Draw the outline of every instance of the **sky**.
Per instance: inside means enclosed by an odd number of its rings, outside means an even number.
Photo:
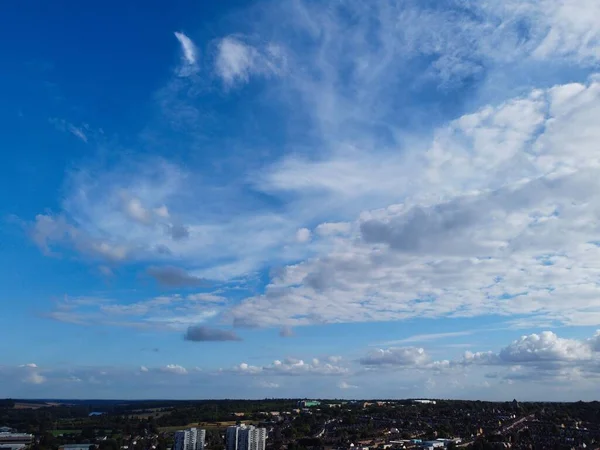
[[[33,0],[0,4],[0,150],[0,397],[26,398],[169,399],[294,397],[307,398],[451,398],[497,400],[597,400],[600,377],[600,56],[600,2],[596,0],[387,0],[159,1],[49,2]]]

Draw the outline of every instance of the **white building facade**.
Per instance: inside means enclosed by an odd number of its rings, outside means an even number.
[[[232,426],[227,428],[226,437],[226,450],[265,450],[267,435],[265,428],[257,428],[251,425],[250,426],[242,425],[240,426]]]
[[[190,428],[191,429],[182,430],[175,432],[175,441],[174,445],[173,450],[204,450],[205,442],[205,435],[206,433],[204,429]]]

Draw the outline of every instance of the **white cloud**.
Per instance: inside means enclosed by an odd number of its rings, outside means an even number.
[[[85,143],[88,143],[88,138],[87,136],[81,128],[78,128],[72,125],[68,125],[68,131],[81,140]]]
[[[183,63],[179,70],[179,76],[188,76],[192,74],[198,70],[198,64],[197,57],[198,51],[195,45],[191,39],[182,32],[175,32],[174,34],[181,46],[182,52],[183,54],[182,59]]]
[[[347,234],[351,231],[351,224],[346,222],[336,222],[332,223],[325,223],[319,224],[316,228],[316,233],[320,236],[328,236],[342,234],[340,235]]]
[[[597,62],[598,26],[589,12],[598,9],[595,0],[578,0],[570,6],[555,0],[516,2],[466,2],[467,15],[449,6],[428,8],[391,1],[347,2],[332,9],[316,3],[292,2],[263,19],[253,39],[231,35],[217,42],[216,71],[227,87],[246,82],[253,76],[287,75],[284,81],[272,76],[273,90],[267,94],[286,92],[277,102],[291,128],[300,125],[307,139],[279,149],[283,154],[256,169],[243,168],[241,177],[220,184],[201,170],[159,161],[102,170],[84,170],[70,175],[60,213],[39,215],[32,227],[32,237],[47,253],[63,244],[93,258],[186,266],[193,277],[227,279],[249,276],[264,268],[290,264],[274,276],[264,294],[252,297],[223,317],[243,324],[281,327],[317,323],[400,320],[418,317],[465,317],[488,314],[571,325],[600,324],[600,308],[596,305],[598,260],[596,218],[600,204],[596,190],[600,158],[597,153],[600,88],[598,79],[546,88],[552,78],[543,78],[542,88],[500,103],[495,99],[522,88],[518,74],[550,71],[555,66]],[[405,132],[427,97],[410,93],[463,86],[469,94],[479,88],[478,77],[487,78],[490,85],[515,69],[514,81],[489,104],[434,130],[432,141]],[[175,33],[182,46],[184,66],[198,63],[195,48],[184,34]],[[299,229],[310,224],[316,236],[304,246],[285,246]],[[187,98],[179,113],[198,124],[197,107]],[[282,206],[276,212],[255,199],[254,194],[273,196]],[[425,105],[427,122],[436,121],[436,105]],[[409,64],[419,58],[432,62],[425,71]],[[74,319],[72,312],[58,311],[57,316]],[[269,39],[260,40],[260,30],[269,29]],[[296,48],[292,35],[307,45]],[[291,18],[281,21],[282,8]],[[255,192],[243,190],[250,183]]]
[[[275,74],[279,74],[283,69],[285,63],[285,59],[280,48],[272,44],[267,46],[263,49],[259,49],[249,44],[234,36],[229,36],[220,40],[217,45],[217,55],[215,63],[215,70],[226,86],[231,86],[237,83],[247,83],[252,75],[269,76]]]
[[[219,304],[206,293],[182,295],[177,294],[160,296],[127,303],[122,303],[112,299],[104,298],[67,297],[56,303],[53,310],[45,314],[46,317],[59,321],[84,325],[101,324],[106,325],[138,328],[158,331],[162,330],[182,332],[192,325],[197,325],[215,317],[219,311]],[[201,300],[208,295],[211,301]]]
[[[338,385],[339,388],[344,390],[351,389],[357,389],[358,387],[358,386],[350,384],[346,381],[341,381]]]
[[[389,365],[396,366],[406,366],[413,367],[425,364],[429,358],[424,349],[415,347],[398,347],[400,348],[379,349],[371,351],[366,357],[360,359],[360,363],[367,366]]]
[[[19,365],[19,369],[22,369],[26,374],[22,381],[26,383],[31,384],[39,385],[45,383],[47,380],[47,378],[39,373],[38,366],[34,363],[29,363],[25,364]]]
[[[301,359],[287,358],[283,360],[276,360],[271,364],[263,366],[253,366],[246,363],[243,363],[235,367],[233,371],[248,374],[279,375],[342,375],[349,372],[348,368],[336,364],[336,362],[322,362],[315,358],[310,362],[306,362]]]
[[[46,377],[36,372],[32,372],[25,378],[25,382],[37,385],[42,384],[46,382]]]
[[[463,364],[504,365],[520,366],[525,364],[542,365],[549,363],[575,363],[588,362],[596,359],[600,364],[600,355],[596,346],[596,335],[588,340],[581,340],[561,338],[551,331],[545,331],[539,334],[535,333],[523,336],[502,349],[498,353],[490,352],[466,352],[462,361]]]
[[[88,132],[90,128],[88,124],[84,124],[79,127],[63,119],[53,118],[49,119],[49,122],[54,125],[57,130],[70,133],[82,141],[87,144],[88,142],[88,137],[86,133]]]
[[[389,346],[407,343],[420,342],[426,342],[449,338],[454,337],[472,335],[474,331],[467,330],[463,331],[451,332],[439,333],[435,333],[421,334],[413,335],[403,339],[385,342],[380,345],[385,345]]]
[[[145,373],[149,372],[149,369],[145,366],[141,365],[143,366],[140,366],[140,372]]]
[[[243,317],[245,323],[259,325],[299,325],[313,323],[394,320],[416,317],[465,317],[487,314],[507,316],[518,314],[559,323],[592,325],[600,323],[600,310],[593,301],[600,293],[594,280],[600,248],[596,244],[595,212],[600,209],[600,196],[595,188],[600,171],[600,159],[594,150],[600,135],[592,122],[600,113],[600,84],[593,76],[587,85],[563,85],[540,91],[464,116],[437,131],[430,147],[417,162],[408,165],[412,178],[396,177],[397,189],[405,194],[403,202],[378,210],[364,211],[354,225],[358,232],[346,238],[336,237],[321,255],[281,270],[271,281],[264,295],[253,297],[233,309],[233,317]],[[314,173],[316,169],[306,166],[303,173]],[[406,155],[407,165],[412,156]]]
[[[154,213],[159,217],[163,218],[164,219],[168,219],[169,217],[169,213],[168,208],[164,205],[162,205],[154,209]]]
[[[588,343],[570,339],[560,338],[554,332],[546,331],[539,334],[533,334],[522,337],[500,351],[499,356],[502,361],[518,364],[526,362],[551,361],[578,361],[591,359],[593,350]]]
[[[300,228],[296,233],[296,241],[300,243],[305,243],[310,241],[311,239],[311,231],[307,228]]]
[[[160,368],[162,372],[171,373],[179,375],[185,375],[189,372],[185,368],[179,365],[173,364],[169,364],[164,367]]]
[[[581,63],[591,63],[600,60],[600,30],[593,18],[600,14],[600,6],[593,0],[578,0],[571,2],[566,2],[561,0],[521,1],[511,0],[501,4],[492,2],[482,2],[482,10],[506,16],[506,22],[530,19],[528,26],[530,45],[533,57],[543,59],[561,57],[568,58]]]
[[[199,293],[195,294],[191,294],[187,296],[187,301],[193,301],[211,303],[224,303],[228,300],[225,297],[211,293]]]
[[[130,218],[143,224],[149,224],[151,220],[151,216],[149,211],[143,207],[139,199],[135,198],[124,199],[124,211]]]

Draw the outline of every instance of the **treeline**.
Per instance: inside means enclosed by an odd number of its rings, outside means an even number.
[[[178,406],[168,413],[157,418],[157,423],[161,426],[175,426],[192,423],[201,422],[222,422],[234,420],[236,416],[233,414],[245,414],[240,420],[247,419],[248,417],[261,412],[280,411],[289,410],[296,407],[298,400],[292,399],[285,399],[283,400],[259,400],[255,401],[247,400],[222,400],[195,402],[186,406]]]

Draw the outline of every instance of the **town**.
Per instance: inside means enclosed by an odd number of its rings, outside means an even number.
[[[10,400],[0,401],[0,450],[287,450],[337,450],[416,449],[563,449],[600,448],[600,402],[541,403],[459,401],[425,399],[357,401],[268,399],[263,400],[157,401],[36,401]]]

